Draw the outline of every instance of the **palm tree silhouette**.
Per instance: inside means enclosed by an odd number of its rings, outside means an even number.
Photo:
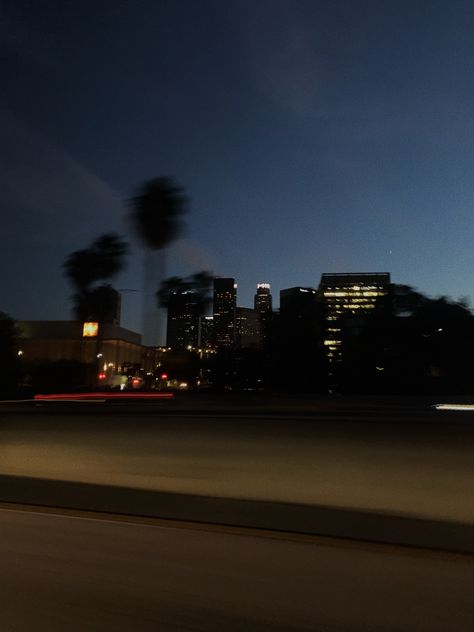
[[[162,311],[156,305],[156,289],[165,275],[165,250],[180,234],[183,228],[182,217],[186,211],[187,200],[182,189],[170,178],[160,177],[144,182],[130,201],[130,214],[133,225],[144,247],[143,327],[143,344],[150,346],[164,344],[165,330],[165,318]]]
[[[175,276],[166,279],[162,281],[156,295],[157,300],[160,307],[168,308],[172,296],[177,294],[192,293],[196,299],[197,309],[199,316],[204,315],[212,301],[210,294],[213,280],[212,274],[207,271],[200,271],[186,278]]]
[[[96,239],[89,248],[76,251],[69,255],[63,265],[65,272],[75,291],[72,297],[74,314],[80,320],[111,320],[118,300],[118,293],[110,284],[94,285],[109,280],[117,274],[125,265],[124,259],[128,251],[128,244],[118,235],[114,233],[107,233]]]

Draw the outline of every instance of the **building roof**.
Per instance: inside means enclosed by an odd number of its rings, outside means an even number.
[[[81,339],[83,335],[83,323],[80,321],[20,321],[17,323],[23,338],[32,339],[64,340],[67,339]],[[100,324],[100,335],[101,339],[115,339],[140,345],[141,343],[141,335],[137,333],[114,324],[106,323]]]
[[[329,286],[337,286],[358,284],[362,285],[366,284],[389,285],[390,283],[390,272],[370,272],[368,273],[362,272],[356,273],[323,273],[321,277],[320,287]]]

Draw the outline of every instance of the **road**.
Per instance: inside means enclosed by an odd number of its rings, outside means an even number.
[[[474,523],[472,492],[474,485],[474,413],[442,414],[427,408],[381,407],[359,409],[342,405],[333,411],[328,406],[313,410],[310,417],[292,414],[291,410],[267,411],[211,410],[204,412],[169,407],[85,406],[67,408],[63,404],[0,414],[0,474],[16,475],[218,497],[302,503],[414,516],[429,519]]]
[[[474,628],[474,566],[473,557],[376,545],[230,529],[211,529],[193,525],[168,527],[156,522],[143,523],[95,517],[59,515],[0,509],[0,607],[2,632],[147,631],[251,631],[374,632],[471,632]]]

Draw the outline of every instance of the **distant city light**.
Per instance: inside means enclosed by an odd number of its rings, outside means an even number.
[[[258,283],[257,285],[257,289],[261,289],[259,288],[266,289],[270,289],[270,287],[271,287],[269,283]]]
[[[160,375],[160,379],[165,380],[169,379],[168,378],[168,374],[167,373],[163,373]]]
[[[24,354],[23,350],[19,350],[17,353],[18,356],[22,356]]]
[[[106,373],[99,373],[98,375],[98,379],[101,380],[102,380],[106,379]]]

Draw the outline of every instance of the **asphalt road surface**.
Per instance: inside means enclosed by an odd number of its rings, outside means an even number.
[[[200,526],[170,527],[159,523],[121,522],[110,518],[58,515],[0,509],[0,628],[2,632],[167,631],[254,631],[379,632],[471,632],[474,628],[474,566],[473,557],[376,545],[230,529],[206,529]]]
[[[327,404],[293,414],[291,408],[252,410],[238,409],[196,411],[174,402],[168,407],[113,405],[48,406],[0,411],[0,474],[24,476],[229,498],[293,502],[383,512],[474,524],[474,413],[439,413],[426,407],[392,406],[358,407],[342,404],[332,408]]]

